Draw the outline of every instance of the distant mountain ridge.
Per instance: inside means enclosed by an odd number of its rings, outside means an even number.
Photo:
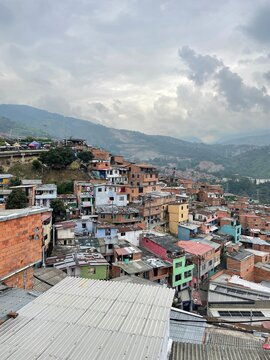
[[[221,139],[216,142],[216,144],[227,145],[229,144],[240,145],[246,144],[260,146],[265,146],[270,145],[270,130],[264,130],[266,131],[250,134],[251,133],[235,136],[228,136]]]
[[[2,104],[0,107],[0,116],[5,118],[3,126],[9,122],[9,131],[13,131],[12,128],[22,129],[23,135],[31,135],[36,132],[44,136],[45,134],[54,138],[63,138],[74,137],[86,139],[88,143],[94,146],[102,147],[110,151],[115,154],[122,154],[128,159],[134,161],[153,161],[158,158],[158,163],[166,166],[169,163],[176,163],[193,169],[203,161],[208,161],[224,167],[224,174],[228,174],[235,173],[245,175],[248,173],[253,177],[256,172],[256,177],[270,177],[270,157],[265,156],[269,149],[260,151],[259,146],[240,144],[236,145],[214,144],[210,145],[199,142],[190,142],[167,136],[157,135],[147,135],[142,132],[117,129],[110,128],[93,122],[64,116],[54,113],[24,105],[14,105]],[[1,131],[1,121],[0,123],[0,133]],[[252,162],[247,161],[252,158]]]

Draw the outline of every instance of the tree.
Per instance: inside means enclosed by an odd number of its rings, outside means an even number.
[[[9,195],[7,199],[6,205],[6,209],[19,209],[27,207],[27,197],[24,191],[20,189],[16,188],[18,189],[13,189],[11,193]]]
[[[64,181],[66,182],[58,183],[57,186],[57,193],[60,194],[66,194],[73,193],[73,181]]]
[[[93,158],[93,154],[89,151],[82,151],[78,153],[77,156],[81,161],[85,163],[89,163]]]
[[[42,153],[39,159],[42,163],[47,165],[52,168],[57,169],[65,168],[67,166],[73,162],[76,158],[74,153],[72,149],[70,148],[61,147],[57,148],[51,149],[48,152]]]
[[[42,165],[41,162],[35,159],[35,160],[32,161],[32,168],[34,171],[38,171],[42,169]]]
[[[52,215],[54,220],[58,220],[65,219],[66,213],[66,209],[62,200],[58,199],[53,199],[50,206],[53,210]]]

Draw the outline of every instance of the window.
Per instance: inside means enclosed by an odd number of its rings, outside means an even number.
[[[105,218],[105,214],[101,214],[101,218],[105,219],[103,218]]]
[[[85,229],[86,227],[86,223],[82,223],[82,228]]]
[[[260,311],[233,311],[229,310],[231,311],[218,311],[219,315],[222,317],[249,317],[247,318],[256,317],[265,317],[264,314]]]
[[[96,274],[96,270],[95,267],[89,267],[88,271],[90,275],[92,275]]]
[[[184,277],[187,278],[187,277],[191,277],[192,272],[191,271],[190,269],[188,272],[187,270],[184,274]]]
[[[108,244],[108,249],[113,249],[113,244]]]
[[[181,280],[181,274],[179,274],[175,276],[175,280],[176,282]]]
[[[127,234],[125,232],[121,232],[121,236],[125,236]]]
[[[178,262],[175,264],[176,269],[177,268],[183,267],[182,266],[182,261]]]
[[[209,266],[211,266],[213,262],[213,260],[210,260],[208,263]]]
[[[158,276],[158,268],[154,268],[153,270],[153,274],[154,276]]]
[[[205,270],[206,265],[204,263],[202,266],[202,270]]]
[[[119,199],[119,201],[124,201],[125,197],[124,196],[120,196]]]
[[[111,229],[105,229],[105,236],[107,236],[111,235]]]
[[[102,192],[102,188],[98,188],[98,192]]]

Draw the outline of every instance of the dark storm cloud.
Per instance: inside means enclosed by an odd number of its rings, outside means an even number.
[[[196,84],[201,85],[216,71],[216,69],[222,65],[222,62],[214,56],[206,55],[202,55],[195,52],[194,50],[187,46],[183,46],[178,52],[180,57],[185,64],[189,67],[189,71],[188,75],[190,79],[195,81]]]
[[[257,41],[263,43],[270,43],[270,4],[268,3],[255,12],[255,14],[247,25],[243,27],[243,31]]]

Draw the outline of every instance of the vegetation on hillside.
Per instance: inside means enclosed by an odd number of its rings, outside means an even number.
[[[224,186],[225,190],[229,192],[238,195],[243,196],[247,196],[251,198],[260,202],[261,203],[270,204],[270,182],[268,182],[261,184],[256,185],[255,182],[247,178],[240,178],[242,179],[237,179],[229,180]]]
[[[47,152],[41,154],[39,160],[44,164],[48,166],[53,169],[61,169],[65,168],[73,162],[76,158],[74,151],[70,148],[66,147],[57,147],[59,148],[55,148],[51,149]]]

